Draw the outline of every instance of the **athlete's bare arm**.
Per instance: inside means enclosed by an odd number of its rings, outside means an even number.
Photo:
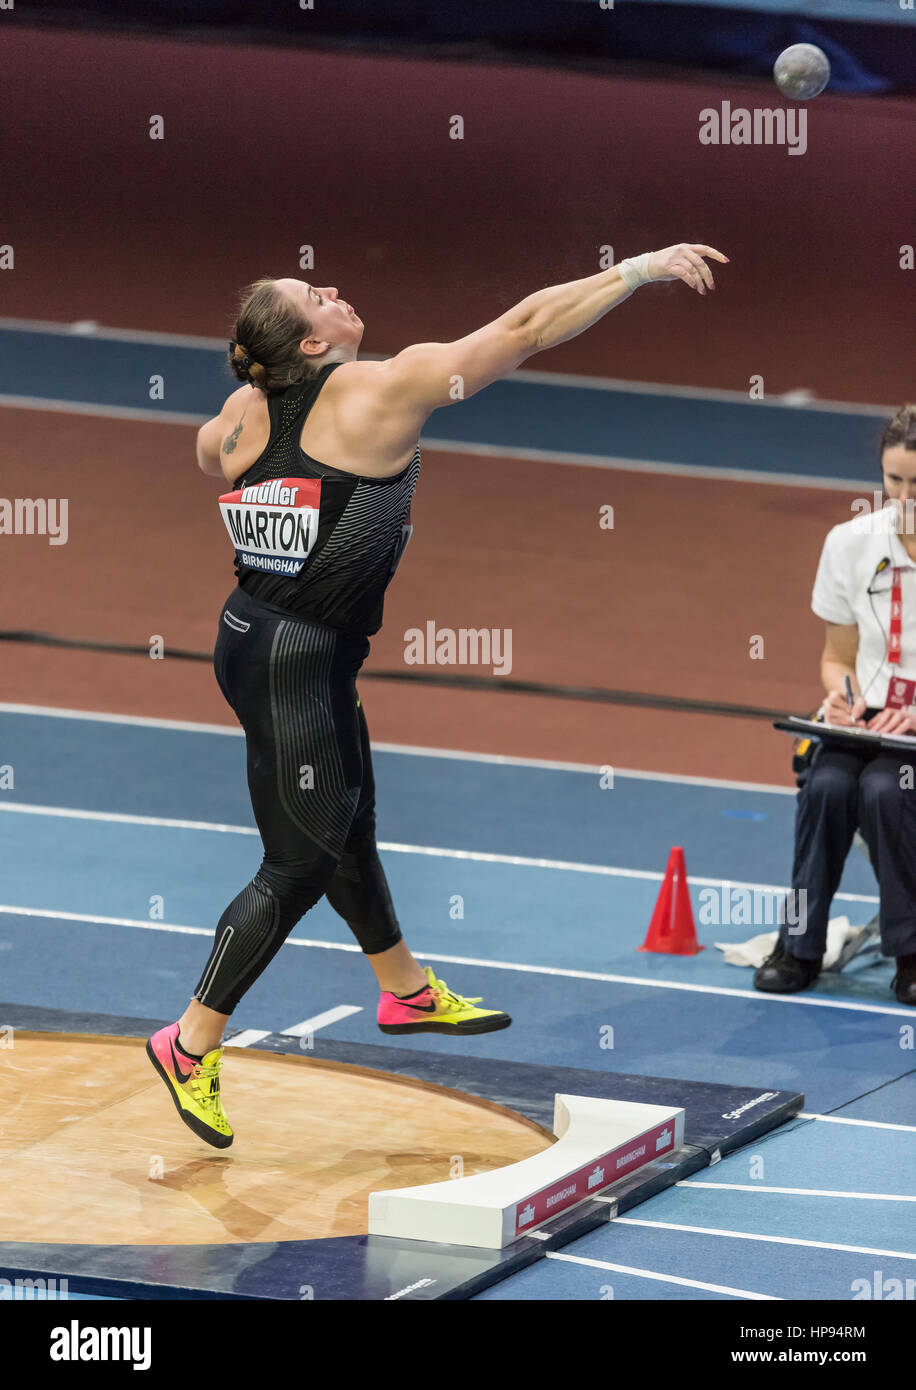
[[[383,363],[353,362],[342,365],[336,373],[338,424],[343,434],[374,440],[380,472],[387,471],[390,461],[402,457],[434,410],[470,396],[515,370],[532,355],[578,336],[632,294],[616,265],[594,276],[545,288],[527,297],[498,318],[467,336],[450,343],[416,343]],[[650,255],[649,272],[653,280],[681,279],[702,294],[715,286],[704,256],[724,262],[727,258],[711,247],[700,244],[680,244]]]
[[[334,457],[344,468],[370,476],[387,476],[405,464],[431,412],[474,394],[518,368],[529,357],[581,334],[633,293],[615,266],[594,276],[545,288],[527,297],[490,323],[453,343],[416,343],[384,362],[352,361],[342,363],[330,378],[309,425],[316,457]],[[198,463],[204,472],[230,479],[240,476],[268,442],[269,428],[264,392],[245,385],[228,398],[219,417],[206,424],[198,434]],[[727,261],[721,252],[702,244],[679,244],[650,254],[647,267],[651,281],[680,279],[702,294],[715,285],[704,257]]]
[[[269,429],[265,428],[266,414],[264,392],[246,383],[228,397],[219,416],[215,417],[202,426],[197,435],[197,460],[201,471],[208,475],[230,479],[234,475],[231,467],[233,455],[244,448],[248,457],[253,457],[253,450],[260,452],[267,444]],[[224,469],[224,462],[229,466],[229,472]]]

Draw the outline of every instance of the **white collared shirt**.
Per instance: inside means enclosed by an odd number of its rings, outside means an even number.
[[[825,539],[810,604],[815,614],[827,622],[858,626],[859,643],[855,669],[860,689],[869,707],[884,708],[891,676],[916,679],[916,563],[907,553],[896,530],[895,510],[888,506],[833,527]],[[887,661],[891,595],[895,567],[899,567],[902,607],[901,658],[899,665]],[[885,559],[890,563],[878,574],[878,565]]]

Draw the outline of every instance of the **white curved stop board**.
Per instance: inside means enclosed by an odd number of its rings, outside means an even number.
[[[590,1097],[556,1094],[553,1130],[559,1141],[542,1152],[521,1161],[487,1173],[436,1183],[369,1194],[369,1234],[494,1249],[503,1248],[553,1217],[600,1193],[607,1193],[616,1182],[649,1163],[675,1152],[683,1143],[685,1113],[682,1109]]]

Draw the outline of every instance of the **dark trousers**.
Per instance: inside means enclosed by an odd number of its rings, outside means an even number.
[[[824,954],[830,908],[857,828],[865,839],[879,884],[882,954],[893,958],[916,953],[916,788],[916,756],[865,749],[842,749],[819,743],[807,768],[799,774],[792,893],[779,934],[792,956],[817,960]]]
[[[274,957],[299,919],[324,896],[347,922],[365,954],[381,953],[399,942],[401,935],[375,841],[375,790],[366,720],[355,687],[356,675],[369,649],[369,641],[290,616],[237,590],[228,599],[220,619],[214,662],[217,682],[245,730],[249,792],[265,852],[259,870],[223,913],[195,997],[206,1006],[228,1015]]]

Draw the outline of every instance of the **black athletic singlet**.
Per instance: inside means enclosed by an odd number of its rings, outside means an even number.
[[[323,367],[312,382],[269,394],[270,437],[265,449],[227,496],[239,500],[222,510],[236,547],[235,573],[245,594],[300,617],[367,638],[381,627],[385,592],[411,535],[410,504],[420,471],[419,446],[409,464],[397,475],[382,479],[358,476],[316,461],[302,450],[299,443],[303,424],[325,382],[340,363]],[[308,508],[297,511],[304,493],[308,493]]]

